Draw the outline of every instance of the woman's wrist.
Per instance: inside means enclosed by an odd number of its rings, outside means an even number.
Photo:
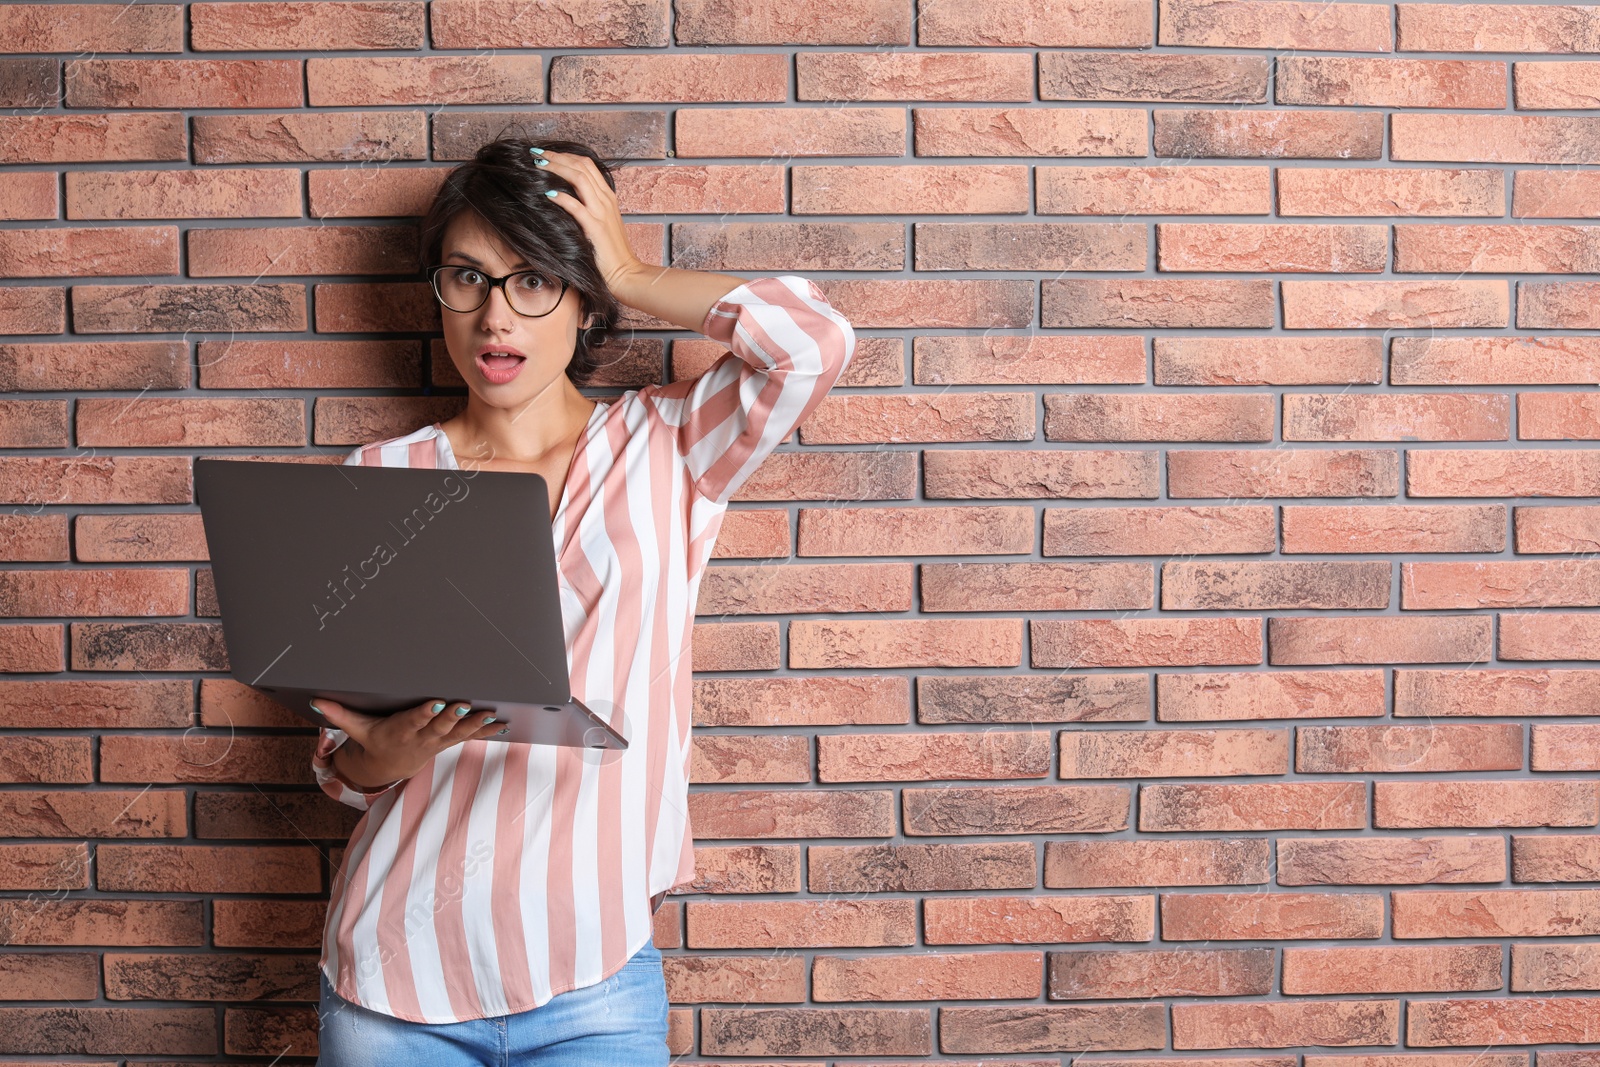
[[[352,788],[364,792],[377,792],[400,780],[397,776],[375,784],[367,784],[372,780],[383,776],[374,772],[369,756],[352,738],[334,750],[330,761],[335,775]]]

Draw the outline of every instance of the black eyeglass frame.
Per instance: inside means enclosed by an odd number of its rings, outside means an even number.
[[[440,264],[427,269],[430,287],[443,307],[460,314],[469,314],[478,310],[486,303],[492,290],[498,286],[512,311],[522,317],[535,318],[544,317],[553,312],[560,304],[569,285],[564,279],[557,279],[561,286],[556,302],[547,312],[531,315],[518,311],[504,286],[509,279],[524,274],[534,274],[547,279],[543,272],[532,270],[519,271],[500,277],[490,276],[478,268],[463,264]],[[447,304],[439,290],[437,280],[439,273],[446,269],[459,270],[471,270],[483,275],[489,284],[485,289],[483,298],[478,305],[465,311],[459,311]]]

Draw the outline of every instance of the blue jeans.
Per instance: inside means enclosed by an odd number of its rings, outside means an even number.
[[[615,974],[595,984],[557,994],[544,1005],[516,1013],[454,1023],[427,1024],[400,1019],[352,1004],[337,994],[321,971],[320,1050],[317,1067],[394,1067],[398,1064],[432,1067],[524,1067],[529,1064],[544,1067],[664,1067],[668,1064],[666,991],[659,950],[649,941]]]

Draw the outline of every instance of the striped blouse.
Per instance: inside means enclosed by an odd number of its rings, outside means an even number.
[[[335,774],[330,757],[348,735],[323,726],[311,760],[317,782],[331,797],[365,812],[354,829],[331,893],[319,966],[341,998],[391,1016],[424,1023],[456,1022],[523,1011],[612,975],[652,936],[652,896],[693,879],[695,870],[687,807],[691,746],[691,635],[698,586],[731,495],[826,396],[854,353],[855,332],[811,281],[788,274],[743,282],[711,306],[700,331],[731,348],[698,378],[631,390],[595,408],[577,446],[552,526],[573,695],[595,707],[613,703],[627,710],[630,746],[622,753],[476,739],[449,746],[412,777],[378,790],[360,791]],[[437,423],[353,450],[344,464],[459,469],[446,434]]]

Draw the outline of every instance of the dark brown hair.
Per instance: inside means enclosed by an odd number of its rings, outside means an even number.
[[[473,211],[515,252],[532,267],[576,290],[580,301],[580,323],[573,355],[565,371],[576,386],[588,383],[602,363],[593,346],[608,339],[623,310],[597,269],[593,246],[574,217],[544,194],[548,188],[578,195],[569,181],[537,165],[530,147],[590,157],[611,189],[617,188],[611,172],[622,162],[604,160],[588,145],[570,140],[503,137],[483,145],[472,158],[448,172],[418,232],[423,269],[440,263],[444,233],[450,221],[463,211]],[[595,314],[595,329],[586,332],[581,324]]]

